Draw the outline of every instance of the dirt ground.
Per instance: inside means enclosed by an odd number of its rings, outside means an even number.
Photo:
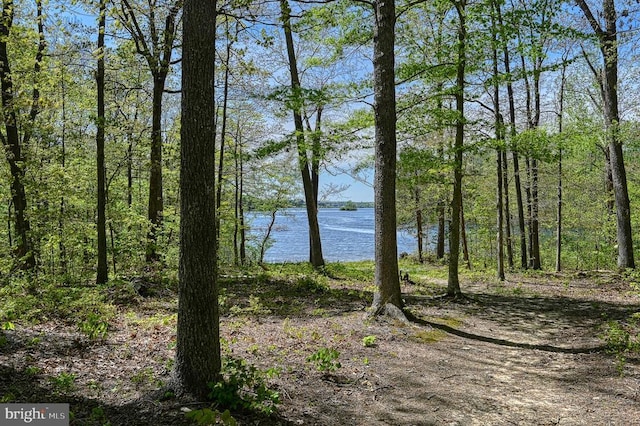
[[[410,324],[391,320],[367,320],[365,311],[372,296],[365,284],[344,280],[329,280],[330,289],[317,288],[302,279],[295,282],[254,282],[241,278],[225,278],[222,329],[226,351],[263,369],[276,368],[280,373],[268,383],[281,394],[281,402],[275,415],[268,417],[241,412],[233,415],[243,425],[640,425],[640,358],[636,352],[620,357],[605,350],[603,337],[611,320],[625,321],[640,310],[640,296],[611,274],[596,274],[548,274],[533,276],[509,276],[507,283],[466,279],[461,284],[467,297],[459,301],[440,298],[445,283],[418,277],[403,285],[404,301],[415,318]],[[0,397],[3,402],[69,402],[74,415],[73,425],[169,425],[188,424],[183,411],[204,407],[203,402],[161,398],[173,366],[175,334],[175,299],[165,298],[138,299],[135,306],[119,306],[121,313],[102,342],[91,342],[73,326],[50,322],[4,332],[7,340],[0,352]],[[308,357],[322,348],[335,349],[339,354],[336,371],[318,371]]]

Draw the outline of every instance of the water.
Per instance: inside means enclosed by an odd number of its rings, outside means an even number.
[[[323,254],[325,261],[345,261],[374,260],[374,213],[372,208],[361,208],[355,211],[343,211],[337,209],[319,209],[318,215],[322,244]],[[308,261],[309,257],[308,226],[305,209],[287,209],[278,213],[271,236],[273,243],[265,254],[265,262],[295,262]],[[269,214],[255,213],[250,216],[252,234],[261,238],[264,234],[270,220]],[[417,251],[417,243],[416,238],[401,230],[398,234],[398,253],[406,252],[413,253]]]

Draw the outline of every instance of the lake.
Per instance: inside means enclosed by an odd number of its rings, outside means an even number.
[[[342,211],[338,209],[324,208],[318,210],[318,219],[320,227],[323,254],[325,261],[343,261],[374,260],[374,208],[361,208],[355,211]],[[308,226],[305,208],[299,209],[286,209],[278,213],[273,231],[271,235],[273,243],[266,252],[264,262],[295,262],[308,261],[309,255]],[[398,254],[403,252],[414,253],[418,250],[416,238],[401,230],[398,234]],[[253,213],[249,215],[253,235],[263,235],[270,220],[269,214]]]

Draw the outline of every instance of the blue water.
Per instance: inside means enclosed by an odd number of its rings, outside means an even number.
[[[346,261],[369,260],[374,259],[374,213],[372,208],[361,208],[355,211],[342,211],[338,209],[319,209],[318,215],[324,260],[329,261]],[[267,251],[264,260],[268,262],[293,262],[308,261],[309,257],[308,226],[305,209],[287,209],[278,213],[271,236],[273,243]],[[259,213],[255,213],[250,216],[251,234],[261,237],[265,232],[270,219],[269,215]],[[417,252],[417,240],[406,232],[398,232],[398,254],[403,252],[412,253]]]

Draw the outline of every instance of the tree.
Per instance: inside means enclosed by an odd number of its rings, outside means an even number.
[[[495,1],[494,5],[499,32],[501,45],[503,50],[503,61],[505,69],[508,102],[509,106],[509,135],[512,140],[517,135],[516,123],[516,111],[511,69],[510,56],[508,41],[510,35],[506,30],[502,16],[501,1]],[[512,149],[512,154],[514,174],[514,182],[518,216],[518,224],[520,236],[520,252],[521,268],[525,270],[528,266],[526,233],[524,207],[520,174],[519,155],[516,149]],[[505,157],[503,165],[506,174],[507,162]],[[508,190],[508,186],[504,184],[505,194]],[[506,157],[506,149],[504,156]]]
[[[186,0],[184,5],[183,40],[180,185],[180,215],[179,293],[175,374],[177,393],[188,393],[205,399],[210,391],[206,383],[217,380],[221,369],[221,360],[219,334],[219,318],[216,255],[215,182],[214,69],[216,2],[207,0]]]
[[[324,264],[318,220],[317,215],[317,175],[313,177],[310,168],[310,162],[307,155],[307,144],[305,140],[305,132],[302,115],[303,93],[300,81],[291,25],[291,12],[288,0],[280,0],[282,25],[285,37],[291,82],[291,100],[293,112],[295,131],[295,140],[299,158],[298,162],[302,178],[309,229],[310,249],[310,262],[314,268],[321,268]],[[314,186],[314,177],[316,181]]]
[[[105,98],[105,56],[106,0],[101,0],[99,10],[97,56],[98,54],[96,75],[97,97],[96,143],[97,185],[97,250],[98,260],[96,284],[103,284],[107,282],[108,276],[106,229],[106,200],[105,177]]]
[[[459,261],[460,245],[462,200],[462,186],[464,131],[465,126],[464,103],[465,78],[466,66],[466,45],[467,39],[466,16],[466,0],[452,1],[458,15],[458,31],[456,87],[455,96],[457,114],[454,147],[454,159],[453,163],[454,175],[453,193],[451,204],[451,219],[449,245],[450,254],[449,259],[447,296],[457,297],[462,294],[459,283]]]
[[[619,134],[620,117],[618,107],[618,63],[617,16],[614,0],[603,0],[601,15],[604,20],[604,26],[600,23],[585,0],[575,0],[577,4],[583,12],[598,40],[600,50],[602,55],[604,70],[600,84],[603,107],[605,130],[608,148],[610,168],[615,199],[617,226],[617,234],[618,256],[617,264],[619,269],[635,268],[632,236],[630,204],[621,138]]]
[[[149,190],[148,217],[150,225],[146,255],[147,261],[159,261],[157,250],[157,237],[161,226],[164,207],[163,196],[162,159],[162,146],[163,142],[162,131],[163,98],[166,82],[172,62],[172,57],[177,31],[176,21],[183,4],[183,0],[174,0],[169,6],[164,21],[164,28],[160,32],[156,20],[159,7],[155,1],[149,1],[147,11],[142,8],[137,8],[128,0],[121,0],[120,20],[133,39],[137,52],[145,58],[153,79],[151,144],[150,161]],[[140,24],[139,15],[144,16],[148,22]]]
[[[35,268],[36,262],[35,250],[30,232],[31,228],[29,219],[27,215],[27,195],[25,189],[25,164],[26,160],[23,150],[29,145],[35,120],[41,109],[40,98],[40,90],[37,83],[41,69],[46,47],[44,32],[44,20],[41,0],[36,0],[36,19],[38,30],[38,41],[33,68],[34,77],[28,111],[21,117],[20,103],[17,98],[14,87],[14,77],[11,71],[8,43],[13,23],[15,6],[12,0],[5,0],[2,5],[2,13],[0,17],[0,83],[2,112],[5,130],[4,134],[0,133],[0,138],[5,150],[5,157],[10,167],[11,181],[11,193],[14,212],[13,221],[17,239],[14,254],[17,266],[22,269],[31,270]]]
[[[396,130],[395,65],[395,0],[377,0],[373,3],[375,20],[374,31],[373,56],[374,74],[375,159],[374,197],[375,207],[375,281],[376,289],[371,310],[375,314],[398,314],[403,305],[401,295],[397,257],[396,210],[396,153],[397,149]]]
[[[504,157],[504,125],[500,109],[499,71],[498,66],[498,43],[496,19],[492,10],[491,17],[492,56],[493,102],[494,123],[496,136],[497,172],[496,210],[497,214],[497,278],[501,281],[505,281],[504,260],[504,233],[505,211],[503,207],[503,196],[506,189],[504,185],[505,181],[505,173],[503,161]],[[495,1],[493,1],[491,6],[495,6]]]

